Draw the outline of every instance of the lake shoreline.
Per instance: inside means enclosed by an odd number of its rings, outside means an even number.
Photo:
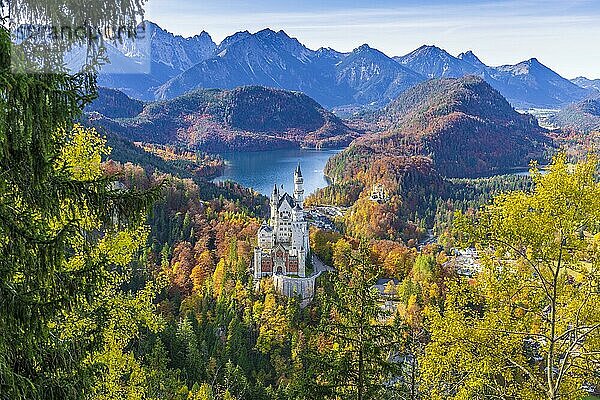
[[[324,149],[308,148],[282,149],[262,151],[240,152],[223,152],[215,153],[224,160],[224,167],[221,175],[212,179],[212,182],[232,181],[256,191],[266,196],[270,195],[274,184],[283,185],[284,189],[289,192],[293,189],[293,173],[296,167],[300,163],[305,183],[305,196],[309,195],[315,191],[330,185],[331,181],[324,173],[324,169],[329,158],[345,149],[345,148],[328,148]]]

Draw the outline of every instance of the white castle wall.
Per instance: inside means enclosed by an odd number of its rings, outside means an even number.
[[[289,297],[293,297],[299,295],[301,299],[301,307],[304,307],[310,303],[314,296],[316,283],[316,279],[320,276],[321,272],[309,277],[303,278],[289,277],[289,276],[274,274],[273,277],[274,286],[276,291],[281,294]]]

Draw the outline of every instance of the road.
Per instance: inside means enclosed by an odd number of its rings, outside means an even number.
[[[314,274],[317,274],[321,272],[330,271],[334,271],[334,268],[323,263],[317,256],[313,255],[312,256],[312,261],[314,269]]]

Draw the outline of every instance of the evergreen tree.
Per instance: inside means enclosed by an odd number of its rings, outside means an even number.
[[[84,72],[76,74],[58,73],[49,74],[15,73],[11,70],[11,52],[16,50],[11,46],[9,33],[4,24],[0,28],[0,332],[0,397],[7,399],[60,399],[81,398],[95,384],[90,372],[83,371],[84,361],[104,344],[102,334],[79,337],[61,334],[55,330],[59,322],[102,297],[102,289],[113,277],[109,270],[121,262],[102,244],[105,238],[113,237],[126,226],[135,227],[142,219],[151,197],[133,192],[114,190],[111,180],[100,173],[100,157],[105,154],[101,139],[89,132],[71,129],[83,106],[95,97],[95,76]],[[14,20],[41,23],[76,20],[83,8],[77,5],[30,1],[16,2],[0,1],[0,12],[10,11]],[[91,12],[89,22],[100,27],[124,23],[140,11],[141,0],[102,2],[101,11],[92,5],[86,10]]]
[[[382,307],[378,291],[373,287],[379,276],[379,267],[372,261],[370,251],[365,244],[361,244],[359,250],[353,250],[349,244],[342,239],[334,247],[334,264],[337,271],[330,293],[326,294],[321,324],[319,328],[320,338],[324,345],[313,361],[322,365],[316,368],[315,376],[306,377],[316,384],[315,394],[334,399],[352,399],[363,400],[380,398],[388,393],[391,389],[390,379],[393,365],[390,360],[394,353],[393,331],[387,314]]]

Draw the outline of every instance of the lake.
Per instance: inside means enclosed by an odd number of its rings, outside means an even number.
[[[232,180],[246,187],[250,187],[265,195],[270,196],[274,184],[284,185],[284,190],[291,194],[293,190],[293,172],[300,161],[304,182],[305,197],[319,188],[325,188],[328,184],[323,173],[326,163],[331,156],[341,151],[341,149],[329,150],[297,149],[278,150],[257,152],[233,152],[221,154],[226,163],[223,175],[215,179],[214,182]]]
[[[229,152],[221,154],[226,164],[223,175],[213,180],[217,182],[232,180],[246,187],[250,187],[266,196],[270,196],[274,183],[284,186],[284,190],[291,194],[293,190],[293,172],[300,161],[304,179],[305,197],[319,188],[328,186],[323,170],[329,158],[343,150],[285,149],[287,150],[278,150],[255,152]],[[515,171],[502,173],[510,175],[530,175],[526,168]],[[543,169],[542,174],[547,172]]]

